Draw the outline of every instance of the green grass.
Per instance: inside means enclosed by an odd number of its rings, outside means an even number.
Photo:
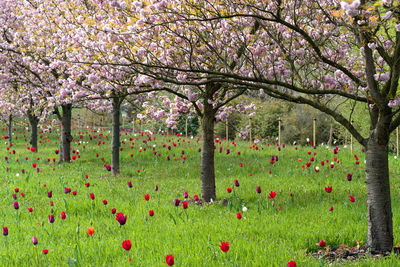
[[[1,265],[33,266],[31,265],[52,266],[166,266],[165,255],[174,254],[176,266],[287,266],[287,262],[294,260],[298,266],[321,266],[321,262],[304,253],[318,250],[316,243],[322,239],[332,248],[344,243],[351,247],[366,239],[366,197],[365,172],[359,167],[364,165],[364,155],[359,148],[355,149],[361,163],[358,167],[348,148],[342,148],[337,156],[340,161],[332,170],[327,164],[320,166],[321,160],[333,161],[332,149],[301,147],[297,150],[290,146],[278,151],[276,146],[259,145],[259,150],[249,149],[248,142],[237,142],[237,146],[224,141],[216,147],[216,189],[218,198],[234,200],[232,204],[225,206],[218,204],[199,206],[189,202],[188,210],[172,205],[175,198],[183,199],[183,192],[188,191],[191,200],[195,194],[200,195],[200,142],[195,138],[188,143],[173,136],[156,136],[156,140],[143,144],[144,137],[139,136],[131,150],[130,134],[122,133],[122,140],[126,139],[121,156],[121,177],[113,177],[104,167],[100,158],[104,157],[106,163],[110,163],[110,133],[104,131],[103,144],[97,146],[98,138],[89,141],[89,135],[84,133],[85,150],[83,144],[73,143],[73,148],[80,151],[81,158],[70,164],[57,165],[46,158],[58,158],[54,151],[59,148],[57,134],[49,134],[50,141],[40,145],[38,154],[27,151],[22,131],[17,130],[18,141],[10,150],[16,149],[16,155],[8,153],[4,139],[1,144],[0,226],[9,226],[9,236],[0,236]],[[399,240],[398,232],[399,218],[399,191],[398,162],[390,155],[393,212],[395,245]],[[346,264],[343,266],[395,266],[400,264],[400,260],[396,255],[380,261],[366,259]],[[128,215],[126,225],[120,226],[111,212],[112,207]],[[17,196],[21,208],[14,211],[12,194],[17,186],[26,197]],[[316,152],[315,161],[309,169],[301,170],[309,158],[308,151]],[[229,242],[230,250],[224,254],[218,246],[223,240]],[[127,239],[132,241],[132,249],[128,252],[123,249],[121,243]],[[236,214],[243,206],[248,207],[241,220],[236,219]],[[64,193],[64,186],[77,191],[77,196]],[[47,221],[52,208],[56,221],[52,224]],[[271,155],[278,155],[280,160],[273,165],[270,164]],[[277,196],[273,201],[267,197],[270,191],[277,191]],[[37,236],[39,242],[36,248],[32,243],[32,236]],[[327,195],[324,186],[333,186],[333,192]],[[353,174],[353,180],[349,183],[345,177],[348,172]],[[94,236],[89,236],[86,229],[94,226]],[[351,203],[347,197],[351,194],[355,196],[355,203]],[[60,214],[64,210],[68,217],[61,221]],[[233,182],[236,178],[240,183],[239,187],[234,188]],[[53,197],[48,199],[47,190],[53,190]],[[261,186],[263,192],[257,195],[256,186]],[[41,173],[32,167],[32,163],[37,163]],[[171,150],[161,147],[164,143],[172,146]],[[153,144],[155,149],[161,156],[153,156]],[[147,216],[150,209],[154,210],[154,217]],[[181,150],[187,158],[182,164]],[[228,186],[235,189],[230,195],[227,191]],[[88,197],[92,191],[95,195],[95,201]],[[150,193],[150,200],[146,201],[143,196]],[[43,255],[42,249],[49,249],[48,255]],[[313,170],[316,165],[321,167],[318,173]],[[134,184],[131,189],[127,184],[128,180]],[[102,199],[108,200],[108,205],[103,205]],[[49,205],[50,200],[54,201],[54,208]],[[33,213],[28,212],[28,207],[33,207]],[[4,159],[5,155],[10,159],[8,164]],[[230,154],[226,155],[226,148],[230,148]],[[333,213],[328,210],[330,206],[334,207]],[[153,190],[157,183],[159,191]],[[224,152],[218,153],[221,145]],[[139,153],[140,147],[147,149]],[[235,202],[234,196],[242,200]],[[84,187],[88,181],[91,187]],[[20,173],[23,167],[26,174]],[[79,137],[76,129],[74,136]]]

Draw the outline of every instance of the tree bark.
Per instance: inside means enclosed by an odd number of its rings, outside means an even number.
[[[121,101],[119,97],[116,97],[112,99],[112,105],[113,109],[112,112],[113,116],[112,133],[111,151],[112,153],[112,172],[114,176],[118,175],[120,172],[120,163],[119,159],[120,143],[120,109]]]
[[[9,115],[8,125],[8,129],[9,143],[12,144],[12,115]]]
[[[367,245],[373,252],[388,252],[392,250],[393,244],[393,229],[391,203],[388,160],[388,145],[381,145],[371,138],[368,143],[366,155],[366,173],[367,195],[368,224],[367,241]]]
[[[202,199],[207,202],[210,202],[211,199],[216,200],[215,181],[214,153],[214,128],[215,112],[210,104],[206,101],[204,101],[204,112],[201,125],[203,132],[203,141],[201,155],[201,185]]]
[[[29,142],[32,147],[35,148],[35,152],[39,151],[38,150],[38,146],[37,137],[38,139],[37,131],[39,119],[30,111],[28,111],[28,117],[31,127],[30,141]]]
[[[72,104],[61,105],[62,110],[61,123],[62,127],[61,128],[61,134],[60,153],[60,157],[59,161],[60,163],[65,162],[70,162],[71,158],[71,142],[73,138],[71,134],[71,130],[72,110]]]

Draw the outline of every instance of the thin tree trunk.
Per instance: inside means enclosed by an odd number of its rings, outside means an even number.
[[[36,153],[38,150],[38,146],[37,137],[38,139],[37,131],[39,119],[33,114],[32,115],[31,111],[28,111],[28,117],[31,127],[30,142],[29,140],[30,145],[34,148],[35,148]]]
[[[366,173],[367,195],[368,224],[367,241],[367,245],[372,251],[379,252],[388,252],[392,250],[393,244],[393,228],[390,189],[388,159],[388,145],[381,145],[376,141],[371,138],[368,143],[366,155]]]
[[[71,158],[71,142],[73,138],[71,134],[71,130],[72,110],[72,104],[61,105],[62,109],[61,125],[62,123],[61,132],[60,154],[60,163],[65,162],[70,162]]]
[[[112,172],[114,176],[119,174],[120,172],[119,152],[120,150],[120,107],[121,103],[120,98],[116,97],[112,99],[112,105],[113,109],[112,112],[113,116],[112,133],[112,141],[111,145],[112,157]]]
[[[9,115],[8,127],[9,143],[12,144],[12,115]]]
[[[216,200],[215,179],[214,154],[214,137],[213,139],[214,131],[214,123],[215,113],[212,108],[211,104],[210,104],[205,101],[204,106],[204,113],[201,125],[202,125],[203,135],[203,142],[201,156],[201,185],[202,199],[207,202],[208,202],[212,199]]]

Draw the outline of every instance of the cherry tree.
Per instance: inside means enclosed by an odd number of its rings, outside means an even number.
[[[128,59],[132,72],[176,86],[171,92],[192,103],[201,116],[204,135],[202,162],[202,193],[205,200],[215,197],[213,190],[214,170],[203,166],[213,165],[212,138],[214,119],[219,109],[247,90],[260,90],[269,96],[311,106],[331,116],[348,130],[366,149],[366,174],[368,221],[367,244],[373,251],[382,252],[390,251],[393,246],[393,231],[388,162],[388,144],[390,133],[400,125],[400,99],[398,95],[400,71],[400,9],[398,1],[354,1],[350,3],[332,0],[320,1],[244,1],[229,0],[216,2],[206,1],[149,1],[146,5],[141,2],[135,2],[127,8],[124,1],[114,1],[116,8],[128,18],[135,18],[136,24],[131,27],[134,42],[126,44],[126,49],[136,48]],[[351,121],[351,117],[345,117],[335,105],[338,101],[347,101],[368,107],[366,114],[370,119],[370,136],[363,136]]]

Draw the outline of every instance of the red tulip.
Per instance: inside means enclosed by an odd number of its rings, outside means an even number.
[[[61,218],[62,220],[66,219],[66,214],[63,210],[63,212],[61,212]]]
[[[221,242],[221,244],[219,246],[223,252],[227,252],[229,249],[229,243],[227,242]]]
[[[194,195],[193,197],[195,202],[196,200],[196,202],[200,200],[199,199],[198,195]]]
[[[48,254],[48,250],[46,249],[45,249],[43,250],[43,254],[46,254],[44,255]]]
[[[327,193],[331,193],[332,191],[332,186],[329,186],[325,187],[326,194]]]
[[[294,261],[289,261],[288,263],[288,267],[296,267],[296,262]]]
[[[116,209],[114,207],[112,210],[111,208],[111,213],[114,214],[116,213]]]
[[[153,210],[149,210],[149,216],[153,217],[152,216],[154,215],[154,211]]]
[[[269,199],[274,199],[276,196],[276,192],[272,191],[269,193]]]
[[[169,266],[173,266],[174,264],[174,258],[172,254],[168,255],[166,257],[166,262]]]
[[[144,197],[147,202],[150,198],[149,194],[145,194]]]
[[[332,205],[329,209],[329,211],[334,211],[332,210],[334,209]]]
[[[132,247],[131,242],[130,240],[124,240],[122,243],[122,247],[127,251],[129,251],[131,248]]]
[[[237,214],[237,219],[239,219],[239,221],[242,217],[242,216],[241,212],[237,212],[236,216]]]
[[[107,200],[104,200],[102,201],[104,205],[108,205],[106,204],[108,203]]]
[[[88,183],[85,183],[86,188],[87,187],[91,186],[90,185],[89,181]]]
[[[227,192],[230,193],[232,192],[232,188],[227,188]]]
[[[325,247],[326,243],[324,240],[320,240],[318,244],[319,247]]]
[[[350,202],[355,202],[355,199],[353,195],[349,195],[349,198]]]
[[[90,193],[90,197],[93,201],[95,198],[94,193]]]
[[[182,205],[183,209],[187,209],[188,208],[188,204],[186,200],[182,202]]]
[[[33,208],[31,207],[29,208],[28,209],[29,212],[33,212]]]

